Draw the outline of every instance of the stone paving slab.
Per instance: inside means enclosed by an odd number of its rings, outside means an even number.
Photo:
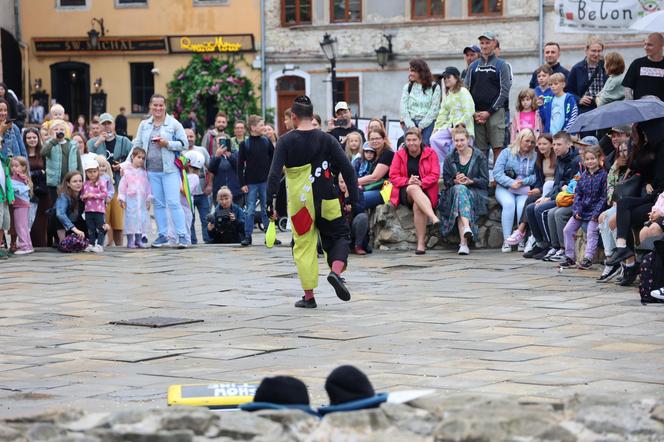
[[[207,383],[217,381],[257,382],[265,376],[283,374],[298,376],[309,385],[313,403],[325,404],[324,379],[339,364],[354,363],[368,374],[377,389],[435,388],[442,392],[462,391],[551,402],[575,393],[641,394],[664,391],[664,306],[641,306],[635,289],[594,283],[597,271],[556,270],[556,266],[494,251],[475,251],[463,258],[449,251],[432,251],[417,257],[407,252],[378,252],[365,257],[352,256],[346,277],[354,297],[350,303],[340,302],[322,277],[317,294],[319,309],[302,311],[292,307],[301,295],[289,247],[198,246],[185,251],[167,250],[126,251],[111,248],[101,255],[67,255],[46,251],[0,263],[0,417],[15,416],[75,404],[92,411],[165,407],[167,386],[176,383]],[[158,329],[112,325],[108,322],[146,316],[184,317],[205,322]],[[321,276],[327,274],[321,259]]]

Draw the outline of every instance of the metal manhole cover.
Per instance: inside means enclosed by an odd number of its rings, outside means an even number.
[[[145,327],[158,328],[195,323],[204,322],[204,320],[200,319],[177,318],[167,317],[152,316],[148,317],[109,322],[113,325],[119,325],[140,326]]]

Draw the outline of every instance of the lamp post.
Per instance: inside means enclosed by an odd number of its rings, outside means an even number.
[[[332,87],[332,106],[333,110],[332,115],[334,115],[334,109],[335,101],[337,94],[336,87],[337,89],[336,78],[336,58],[338,46],[337,38],[331,36],[327,33],[325,33],[320,43],[321,48],[324,54],[330,63],[330,67]]]

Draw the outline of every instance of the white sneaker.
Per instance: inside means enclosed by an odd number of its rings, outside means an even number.
[[[512,252],[512,246],[510,245],[506,242],[504,242],[502,246],[501,251],[503,253],[508,253]]]
[[[30,254],[34,252],[34,249],[22,250],[24,249],[19,249],[14,252],[15,255],[21,255]]]
[[[468,245],[460,244],[458,252],[459,255],[469,255],[470,250],[469,249]]]
[[[656,289],[651,291],[650,295],[654,298],[662,300],[664,300],[664,288],[659,288],[661,289]]]
[[[554,255],[550,257],[550,261],[553,262],[562,262],[566,261],[567,258],[565,254],[565,250],[563,249],[559,249]]]
[[[527,244],[527,240],[525,237],[517,246],[517,251],[520,252],[525,252],[526,244]]]
[[[100,244],[98,244],[95,251],[98,253],[100,253],[104,252],[104,249],[102,245]]]
[[[546,255],[543,257],[543,261],[550,261],[553,256],[557,253],[557,249],[553,248],[550,248]]]
[[[473,236],[472,230],[469,228],[465,228],[463,232],[463,235],[466,239],[468,241],[472,240]]]
[[[528,239],[526,243],[523,251],[526,253],[530,252],[535,245],[536,243],[536,239],[531,234]]]
[[[88,245],[84,250],[84,252],[93,252],[95,246],[91,245]]]

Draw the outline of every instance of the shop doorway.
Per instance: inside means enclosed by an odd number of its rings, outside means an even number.
[[[23,90],[21,82],[22,63],[22,59],[18,43],[12,34],[3,28],[0,31],[0,39],[2,51],[2,75],[3,81],[21,100]]]
[[[286,132],[286,128],[284,124],[284,111],[291,107],[296,97],[306,94],[305,79],[298,76],[284,76],[277,79],[277,113],[276,118],[278,125],[278,134],[282,135]]]
[[[70,121],[75,122],[79,114],[85,115],[87,120],[90,120],[89,110],[90,108],[90,80],[89,65],[85,63],[73,62],[60,62],[50,66],[51,70],[52,96],[58,103],[64,106],[65,110],[69,115]]]

